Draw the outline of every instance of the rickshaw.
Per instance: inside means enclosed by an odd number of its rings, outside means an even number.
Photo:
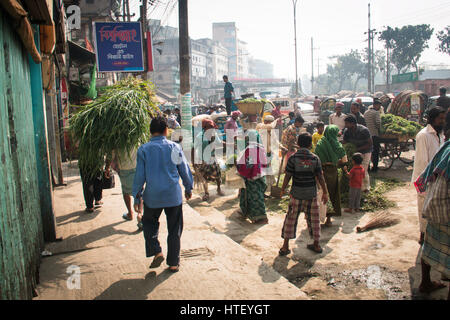
[[[329,116],[334,112],[337,100],[334,98],[326,98],[321,102],[320,107],[320,114],[319,119],[327,125],[329,124]]]
[[[428,99],[427,95],[420,91],[407,90],[402,92],[394,98],[390,105],[388,112],[397,116],[400,116],[410,121],[414,121],[424,125],[424,112]],[[402,157],[402,153],[407,153],[415,149],[415,137],[380,135],[380,162],[385,164],[385,166],[379,168],[382,170],[386,170],[392,167],[393,164],[397,159],[406,164],[412,164],[414,161],[414,156],[411,158]]]

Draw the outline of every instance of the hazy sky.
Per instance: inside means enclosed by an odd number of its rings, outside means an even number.
[[[424,1],[414,0],[325,0],[307,1],[297,0],[297,30],[299,75],[311,75],[311,36],[314,40],[314,74],[317,75],[317,58],[319,58],[320,73],[324,73],[329,56],[346,53],[353,49],[362,49],[367,46],[367,37],[364,33],[368,28],[368,3],[371,2],[371,27],[381,31],[384,26],[400,27],[404,25],[428,23],[435,29],[427,50],[423,54],[420,62],[434,65],[443,63],[450,69],[450,56],[438,52],[435,33],[450,24],[450,0],[428,0]],[[273,63],[275,76],[291,79],[295,79],[294,60],[293,0],[189,0],[189,34],[194,39],[212,37],[212,22],[236,22],[238,29],[238,37],[248,43],[248,49],[252,56]],[[178,27],[178,6],[176,0],[158,0],[156,7],[150,9],[149,18],[162,19],[163,23]],[[375,39],[375,49],[384,49],[382,43]],[[138,0],[131,0],[133,7],[138,8]]]

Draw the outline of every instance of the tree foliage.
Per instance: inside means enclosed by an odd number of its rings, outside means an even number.
[[[436,35],[438,39],[440,42],[438,46],[438,50],[441,52],[446,53],[450,55],[450,26],[448,26],[443,30],[439,31]]]
[[[424,50],[429,47],[428,43],[433,33],[434,29],[427,24],[420,25],[412,25],[404,26],[401,28],[392,28],[388,26],[379,36],[379,40],[384,41],[385,47],[391,49],[391,59],[392,63],[396,68],[398,73],[405,71],[411,67],[414,67],[418,72],[418,62]]]

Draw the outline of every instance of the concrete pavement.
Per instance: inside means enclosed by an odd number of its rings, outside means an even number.
[[[223,299],[307,299],[306,294],[293,285],[258,257],[232,240],[223,233],[210,226],[207,221],[188,205],[184,204],[184,229],[182,237],[181,263],[180,272],[174,274],[168,271],[164,262],[158,269],[148,269],[152,259],[145,257],[144,240],[142,233],[137,231],[136,221],[124,221],[121,216],[125,211],[118,177],[116,175],[116,188],[104,191],[104,206],[91,214],[85,213],[82,189],[76,163],[64,166],[67,187],[60,187],[55,190],[54,196],[58,235],[63,241],[47,244],[46,248],[53,255],[43,258],[40,270],[40,283],[37,289],[39,295],[34,299]],[[162,213],[159,238],[165,255],[167,233],[164,215]]]

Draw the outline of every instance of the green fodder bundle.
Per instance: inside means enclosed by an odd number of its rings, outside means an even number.
[[[159,113],[156,102],[154,87],[152,83],[129,77],[131,78],[120,81],[105,90],[104,94],[88,105],[83,107],[71,117],[69,128],[78,144],[80,168],[93,176],[102,169],[105,156],[110,156],[113,150],[130,153],[140,145],[148,142],[150,135],[150,120]]]
[[[414,137],[422,129],[421,125],[413,121],[409,121],[401,117],[390,114],[386,114],[381,116],[381,134],[393,135],[400,136],[407,136]]]

